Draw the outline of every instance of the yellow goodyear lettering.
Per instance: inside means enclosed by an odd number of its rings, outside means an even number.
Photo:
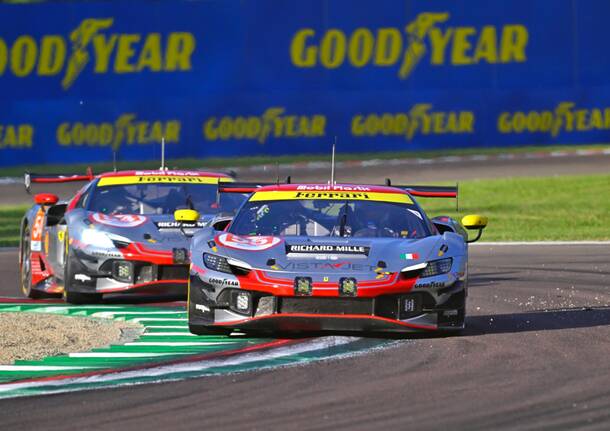
[[[575,109],[576,105],[574,102],[565,101],[557,104],[554,109],[546,110],[540,110],[505,112],[500,113],[497,119],[497,129],[500,133],[507,134],[534,133],[543,133],[548,134],[552,137],[556,137],[563,132],[578,132],[602,130],[610,130],[610,107],[595,107],[584,109]]]
[[[63,122],[56,128],[56,140],[62,146],[77,146],[102,147],[109,146],[117,150],[123,145],[143,145],[159,143],[163,137],[167,144],[177,144],[180,140],[181,122],[175,119],[162,121],[160,120],[150,121],[138,120],[135,113],[128,113],[120,116],[113,122],[92,123],[72,122]]]
[[[0,124],[0,149],[7,148],[22,149],[33,148],[34,128],[31,124]]]
[[[365,115],[359,114],[352,117],[351,128],[352,135],[358,137],[393,136],[401,136],[407,140],[411,140],[417,135],[470,134],[474,133],[474,127],[475,117],[473,111],[434,111],[432,104],[414,104],[408,112],[392,113],[373,113]]]
[[[203,123],[202,130],[204,138],[209,141],[226,140],[254,140],[263,145],[270,138],[312,138],[325,136],[326,116],[320,114],[308,115],[284,115],[287,110],[283,107],[270,107],[264,111],[261,116],[209,117]]]
[[[393,27],[373,28],[360,27],[350,32],[335,27],[321,32],[311,28],[300,28],[294,34],[290,44],[289,53],[292,64],[299,68],[322,67],[328,69],[335,69],[345,65],[357,68],[370,67],[397,67],[397,76],[402,79],[407,79],[429,52],[429,61],[432,66],[455,66],[474,65],[484,62],[491,64],[510,63],[518,63],[527,61],[526,51],[529,40],[528,28],[520,24],[513,24],[501,26],[485,25],[480,28],[469,26],[449,26],[450,16],[449,12],[422,12],[402,28]]]
[[[92,64],[92,71],[97,74],[113,73],[117,74],[138,73],[144,70],[154,72],[184,72],[192,70],[192,57],[196,47],[196,40],[193,34],[188,32],[171,32],[164,35],[157,33],[113,33],[114,18],[89,18],[84,20],[67,35],[44,35],[37,39],[27,34],[19,35],[13,40],[0,39],[0,76],[6,73],[22,78],[33,76],[61,76],[61,85],[64,90],[69,89],[88,66]]]

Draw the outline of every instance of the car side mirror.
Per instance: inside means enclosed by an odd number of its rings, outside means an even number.
[[[188,209],[179,209],[174,212],[174,217],[175,221],[182,222],[196,222],[199,218],[199,214],[196,210]]]
[[[480,239],[483,229],[487,226],[488,222],[488,218],[480,215],[473,214],[471,215],[467,215],[462,218],[461,222],[464,227],[469,230],[478,230],[476,238],[466,241],[469,243],[475,242]]]
[[[39,193],[41,194],[36,194],[34,197],[34,202],[39,205],[54,205],[59,201],[59,197],[57,195],[49,193]]]

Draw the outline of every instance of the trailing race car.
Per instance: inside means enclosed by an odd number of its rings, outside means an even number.
[[[463,227],[479,230],[477,237],[471,241],[461,224],[447,216],[429,219],[413,197],[457,197],[457,187],[290,184],[257,186],[233,183],[221,186],[221,192],[253,191],[225,231],[215,231],[213,227],[204,228],[195,235],[191,244],[191,261],[188,312],[190,331],[195,334],[228,333],[234,330],[249,332],[279,332],[331,330],[376,332],[381,331],[458,330],[464,328],[467,292],[468,242],[476,241],[487,223],[486,217],[474,215],[463,217]]]
[[[94,176],[90,172],[84,176],[40,175],[26,174],[26,189],[31,182],[48,183],[75,181],[87,181],[86,185],[68,202],[59,202],[56,195],[44,193],[35,195],[35,205],[26,212],[21,224],[21,240],[19,260],[21,287],[26,296],[33,298],[63,294],[66,301],[73,303],[91,303],[100,301],[105,293],[177,294],[186,296],[188,277],[188,244],[193,233],[223,214],[231,215],[244,200],[244,195],[218,194],[219,183],[234,181],[226,174],[191,171],[154,170],[113,172]],[[174,219],[174,212],[181,208],[196,210],[187,212],[178,221]]]

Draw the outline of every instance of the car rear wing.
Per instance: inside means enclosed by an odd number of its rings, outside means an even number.
[[[94,179],[94,175],[91,168],[89,166],[85,174],[41,174],[26,172],[24,175],[24,184],[27,192],[30,193],[31,183],[43,183],[47,184],[54,183],[75,182],[82,181],[90,181]]]
[[[437,186],[415,185],[393,185],[388,181],[383,185],[402,189],[414,196],[422,197],[443,198],[458,198],[458,186]],[[263,186],[277,185],[281,184],[276,182],[271,183],[257,182],[235,182],[231,183],[223,183],[219,184],[219,192],[226,193],[250,193]],[[290,184],[290,176],[285,183],[286,184]]]
[[[285,184],[291,184],[291,178],[289,175],[284,183],[274,182],[235,182],[219,183],[218,190],[221,193],[251,193],[260,187],[276,185]]]
[[[403,189],[413,196],[431,198],[458,198],[458,186],[436,186],[414,185],[392,185],[392,187]]]

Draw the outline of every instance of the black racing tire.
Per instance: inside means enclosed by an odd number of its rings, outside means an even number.
[[[20,248],[19,252],[20,286],[23,294],[27,297],[33,299],[37,299],[44,298],[46,295],[42,292],[33,289],[32,282],[31,259],[31,243],[30,230],[27,224],[22,231]]]
[[[72,304],[76,305],[89,304],[94,304],[102,302],[102,294],[94,294],[75,292],[71,292],[64,287],[63,297],[66,302]]]
[[[72,268],[72,252],[69,244],[68,233],[66,232],[64,240],[65,241],[64,254],[65,252],[64,259],[65,264],[64,269],[64,283],[63,298],[68,303],[77,305],[84,304],[94,304],[102,302],[103,295],[96,293],[89,293],[75,292],[71,290],[71,280],[73,279],[74,271]]]
[[[189,323],[189,331],[196,335],[224,335],[229,336],[232,331],[231,329],[221,328],[212,326],[200,325],[194,325]]]

